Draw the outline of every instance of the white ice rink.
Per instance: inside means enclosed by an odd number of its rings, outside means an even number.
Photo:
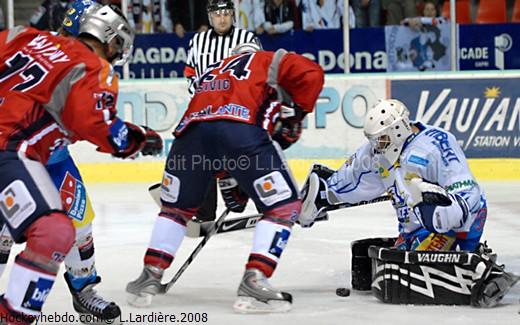
[[[382,304],[370,294],[353,292],[350,297],[342,298],[335,295],[336,287],[350,287],[350,241],[375,236],[394,236],[396,232],[396,221],[393,210],[388,202],[333,212],[329,221],[305,230],[296,225],[272,281],[273,286],[292,293],[294,300],[292,312],[284,314],[258,315],[236,315],[231,308],[251,245],[253,230],[246,230],[217,235],[212,238],[167,295],[156,297],[152,308],[140,309],[130,307],[126,302],[125,287],[127,282],[136,278],[141,271],[143,255],[147,246],[157,209],[147,193],[147,184],[121,184],[116,185],[95,185],[88,187],[97,215],[94,224],[94,232],[98,272],[104,278],[98,290],[102,295],[119,303],[123,311],[122,320],[129,321],[139,315],[162,312],[163,314],[206,313],[209,321],[190,324],[268,324],[273,325],[320,324],[435,324],[439,322],[446,324],[520,324],[519,305],[520,285],[512,289],[498,308],[484,310],[469,307],[441,306],[403,306]],[[483,239],[498,253],[498,262],[505,263],[510,271],[520,273],[520,183],[483,183],[488,198],[489,212]],[[44,308],[44,314],[73,312],[70,295],[60,274]],[[164,279],[169,279],[200,240],[188,238],[184,242],[177,257]],[[1,290],[5,291],[9,268],[1,279]],[[12,254],[8,266],[12,264],[14,254]],[[251,206],[247,213],[255,213]]]

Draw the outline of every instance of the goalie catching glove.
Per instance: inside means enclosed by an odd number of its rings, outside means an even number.
[[[469,215],[469,209],[467,203],[460,195],[448,193],[445,189],[438,185],[425,181],[420,178],[414,178],[410,180],[410,189],[411,197],[409,203],[412,207],[415,214],[423,226],[429,231],[437,233],[445,233],[451,230],[458,231],[464,231],[464,227]]]
[[[163,141],[161,137],[158,133],[151,129],[145,126],[139,126],[128,122],[124,122],[128,130],[128,138],[134,141],[129,141],[132,145],[127,148],[123,151],[113,154],[113,156],[120,158],[134,158],[139,152],[143,155],[158,155],[162,153],[163,147]]]
[[[236,179],[232,177],[226,172],[222,177],[219,177],[218,182],[221,192],[224,201],[226,206],[229,210],[233,212],[240,213],[244,211],[247,204],[249,198],[247,194],[240,188]]]

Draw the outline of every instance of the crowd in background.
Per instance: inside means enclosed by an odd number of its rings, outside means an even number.
[[[265,33],[272,34],[286,33],[292,30],[302,30],[310,32],[316,29],[342,28],[344,8],[344,0],[239,0],[238,26],[259,34]],[[129,19],[139,33],[173,32],[182,38],[186,32],[199,32],[207,30],[209,26],[208,18],[206,10],[207,0],[128,0],[128,11]],[[422,24],[435,24],[445,22],[446,18],[441,14],[444,3],[450,0],[350,0],[349,17],[350,28],[377,27],[387,25],[406,25],[412,27],[416,27]],[[56,30],[71,0],[44,0],[31,17],[29,25],[42,29]],[[0,30],[5,28],[5,19],[0,6]],[[110,3],[121,5],[121,0],[97,0],[104,4]],[[513,6],[515,0],[507,0],[508,10]],[[473,5],[478,6],[480,0],[469,0]]]

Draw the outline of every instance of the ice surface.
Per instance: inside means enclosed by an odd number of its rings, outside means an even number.
[[[103,296],[117,301],[123,309],[123,321],[135,320],[137,315],[158,314],[206,313],[209,320],[204,324],[284,324],[430,324],[441,321],[447,324],[520,324],[519,307],[520,285],[512,289],[498,308],[490,309],[444,306],[403,306],[382,304],[371,295],[353,291],[350,297],[343,298],[335,295],[336,287],[350,287],[350,241],[375,236],[394,236],[396,232],[395,216],[388,202],[331,212],[331,219],[306,230],[296,226],[271,283],[276,287],[292,293],[294,299],[293,310],[286,314],[256,315],[242,315],[234,313],[231,307],[234,301],[237,287],[251,246],[253,230],[246,230],[217,235],[212,238],[167,295],[155,297],[152,308],[140,309],[130,307],[126,302],[125,286],[127,282],[136,278],[141,272],[143,255],[146,249],[157,209],[147,193],[147,184],[96,184],[88,188],[97,215],[94,224],[94,232],[98,271],[104,281],[97,287]],[[498,254],[500,263],[505,263],[510,271],[520,273],[520,199],[520,183],[483,183],[488,199],[489,213],[484,238]],[[44,308],[44,314],[73,312],[70,295],[60,274]],[[165,279],[170,278],[200,240],[187,238]],[[8,269],[1,278],[2,291],[5,291],[8,273],[15,254],[11,254]],[[248,207],[247,213],[255,213],[253,207]]]

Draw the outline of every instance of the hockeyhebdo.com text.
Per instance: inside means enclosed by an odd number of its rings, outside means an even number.
[[[243,155],[236,157],[228,157],[224,156],[217,159],[211,158],[205,155],[194,155],[187,157],[183,155],[176,155],[174,154],[169,156],[166,165],[167,170],[174,171],[208,171],[212,172],[227,171],[266,170],[264,171],[285,170],[289,169],[287,165],[279,156],[263,157],[256,156],[250,157]]]
[[[25,322],[29,323],[32,321],[36,324],[72,324],[76,323],[93,324],[166,324],[177,323],[198,324],[206,323],[210,320],[208,313],[202,312],[189,312],[167,313],[159,312],[137,313],[130,313],[125,315],[121,315],[114,319],[104,320],[89,314],[75,314],[66,312],[60,313],[55,312],[47,314],[43,313],[39,315],[33,320],[26,315],[4,315],[0,316],[0,322],[5,323],[16,323]]]

